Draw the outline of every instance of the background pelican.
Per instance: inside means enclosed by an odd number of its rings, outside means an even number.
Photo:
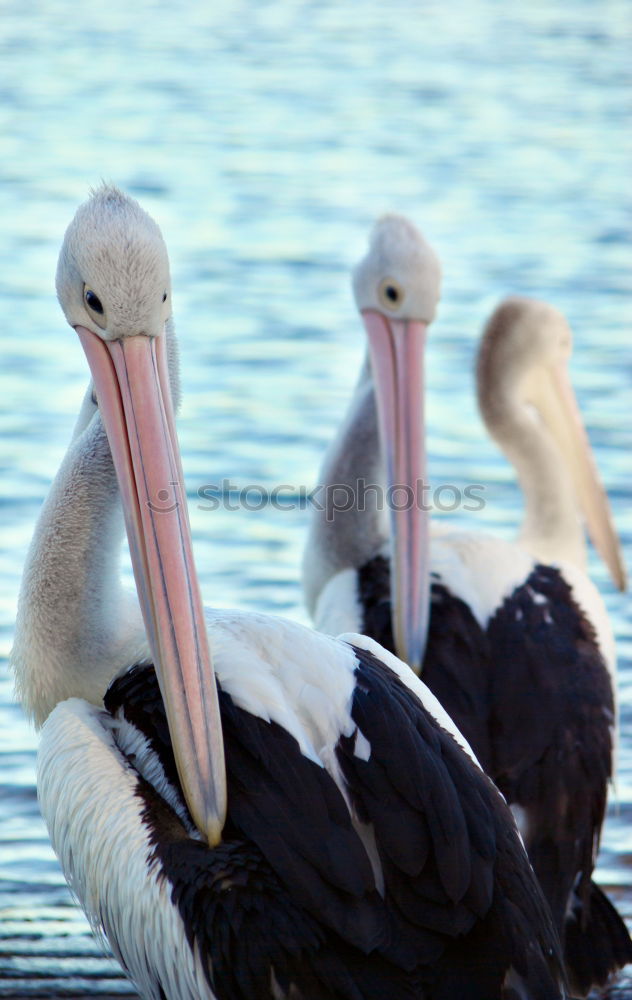
[[[182,482],[169,385],[177,389],[168,262],[160,231],[134,201],[106,186],[79,209],[65,236],[57,277],[59,299],[86,352],[94,376],[73,439],[40,518],[25,570],[13,662],[23,703],[43,729],[38,769],[41,804],[62,868],[95,927],[103,930],[123,966],[145,997],[343,1000],[390,998],[506,997],[555,998],[562,996],[555,933],[509,813],[448,716],[408,668],[364,636],[338,641],[273,616],[200,610],[185,504],[177,499]],[[117,562],[121,535],[120,491],[147,640],[136,604],[120,590]]]
[[[370,345],[347,416],[323,463],[318,483],[345,487],[364,500],[364,509],[334,510],[335,493],[323,511],[314,513],[304,557],[304,591],[316,627],[328,632],[361,630],[406,659],[440,699],[512,805],[565,946],[572,988],[582,994],[632,958],[629,935],[614,908],[591,880],[611,772],[615,714],[614,641],[602,600],[585,573],[585,540],[579,509],[618,586],[625,584],[618,543],[566,370],[572,335],[560,312],[542,303],[511,298],[494,313],[483,336],[478,369],[479,403],[488,426],[517,468],[526,503],[525,523],[515,544],[479,532],[429,531],[427,496],[418,485],[427,482],[424,438],[423,349],[426,329],[434,317],[440,290],[440,267],[432,250],[406,218],[389,215],[375,225],[368,253],[354,271],[354,292]],[[395,492],[389,520],[366,485],[376,483]],[[407,502],[403,488],[415,496]]]

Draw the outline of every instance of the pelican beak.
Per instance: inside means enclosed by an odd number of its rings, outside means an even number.
[[[375,310],[365,310],[362,314],[367,335],[377,401],[382,451],[385,462],[391,525],[391,603],[394,639],[397,655],[411,666],[415,673],[420,674],[426,643],[429,615],[429,521],[423,493],[426,473],[423,364],[427,323],[388,319]]]
[[[195,824],[213,847],[220,841],[226,813],[226,781],[219,706],[198,581],[193,560],[189,521],[167,369],[165,334],[155,337],[139,335],[106,342],[84,327],[78,326],[76,330],[87,356],[120,487],[137,589],[163,700],[182,789]]]
[[[626,574],[620,546],[607,496],[603,487],[582,419],[576,397],[564,362],[558,362],[555,366],[538,371],[537,383],[533,389],[534,402],[559,448],[569,464],[577,496],[590,538],[607,567],[615,586],[622,591],[626,589]]]

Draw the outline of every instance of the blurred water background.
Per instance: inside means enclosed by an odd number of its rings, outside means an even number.
[[[40,504],[64,452],[87,379],[82,349],[56,304],[53,281],[60,240],[76,206],[103,177],[138,197],[162,226],[171,255],[184,393],[179,425],[198,563],[206,602],[274,611],[303,619],[298,571],[308,512],[285,491],[282,509],[205,511],[196,491],[229,479],[232,487],[312,486],[325,445],[341,419],[363,352],[364,337],[351,300],[348,275],[376,215],[392,209],[412,216],[444,260],[444,295],[428,348],[429,465],[433,484],[486,484],[484,511],[444,514],[455,522],[512,537],[522,506],[512,471],[486,437],[475,410],[471,366],[481,325],[498,298],[512,291],[549,299],[566,312],[576,332],[573,380],[629,559],[632,528],[630,473],[630,126],[632,14],[628,0],[539,0],[521,5],[492,0],[349,2],[337,0],[136,1],[0,0],[0,743],[0,997],[107,997],[133,994],[114,961],[104,956],[66,888],[39,815],[34,780],[36,737],[15,704],[7,665],[21,568]],[[612,614],[620,651],[621,741],[617,804],[610,807],[598,876],[632,918],[632,631],[627,598],[616,594],[595,559],[590,567]],[[632,996],[624,978],[611,996]]]

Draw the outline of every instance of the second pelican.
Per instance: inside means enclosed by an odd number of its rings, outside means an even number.
[[[312,518],[304,559],[304,592],[316,626],[331,634],[349,630],[364,632],[406,660],[423,679],[452,717],[511,804],[563,941],[571,987],[582,995],[632,959],[632,944],[622,919],[591,878],[605,809],[615,730],[614,640],[603,602],[585,572],[585,540],[579,509],[618,586],[625,584],[618,543],[567,372],[572,335],[561,313],[544,303],[510,299],[492,316],[483,338],[478,367],[479,400],[485,421],[517,468],[526,502],[525,524],[516,544],[479,532],[432,530],[425,496],[424,341],[440,295],[440,266],[432,249],[407,219],[389,215],[376,224],[368,252],[353,273],[354,294],[368,337],[368,352],[348,413],[324,461],[319,480],[328,501]],[[390,512],[380,508],[373,485],[391,498]],[[344,510],[336,509],[336,490],[346,498]]]

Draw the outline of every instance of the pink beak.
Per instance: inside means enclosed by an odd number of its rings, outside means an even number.
[[[426,472],[423,363],[427,323],[389,319],[377,311],[367,310],[362,313],[367,333],[377,401],[382,450],[386,466],[387,492],[391,523],[391,606],[394,637],[397,655],[409,664],[416,673],[420,673],[426,644],[429,616],[430,573],[429,568],[429,522],[423,494]]]
[[[80,325],[76,329],[89,362],[121,492],[131,556],[141,608],[165,708],[180,780],[193,820],[212,846],[220,842],[226,811],[226,782],[219,706],[198,581],[193,560],[189,522],[166,361],[165,334],[152,338],[141,334],[107,342]]]

